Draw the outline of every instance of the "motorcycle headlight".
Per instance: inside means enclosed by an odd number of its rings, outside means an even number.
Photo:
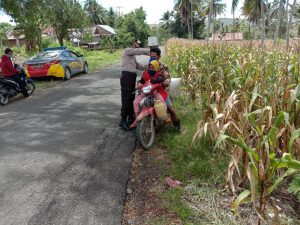
[[[143,99],[142,100],[140,103],[140,107],[153,107],[154,105],[154,100],[152,96],[148,96]]]

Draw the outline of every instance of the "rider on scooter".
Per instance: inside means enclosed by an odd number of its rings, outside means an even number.
[[[1,65],[2,73],[5,78],[9,78],[17,82],[21,90],[24,97],[29,97],[29,95],[27,91],[24,76],[23,78],[24,74],[20,68],[18,68],[16,69],[12,60],[13,55],[13,51],[9,48],[7,48],[4,53],[6,53],[2,56],[1,61]]]
[[[160,68],[159,63],[157,60],[153,60],[149,63],[148,68],[148,70],[144,72],[142,77],[137,86],[138,89],[141,89],[145,83],[149,81],[149,79],[152,84],[160,84],[160,87],[158,87],[157,91],[154,95],[155,100],[160,100],[158,101],[164,102],[167,100],[168,96],[167,91],[166,91],[164,86],[163,85],[164,78],[160,72],[159,71]],[[140,109],[139,105],[142,100],[145,96],[145,94],[141,92],[136,98],[134,101],[134,110],[137,118],[138,115],[140,111]],[[137,126],[137,120],[136,119],[133,124],[130,127],[131,129]]]

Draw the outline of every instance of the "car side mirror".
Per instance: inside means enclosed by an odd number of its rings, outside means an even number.
[[[83,57],[83,54],[79,54],[78,57]]]

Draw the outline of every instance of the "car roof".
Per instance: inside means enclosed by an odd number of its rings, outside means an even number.
[[[59,46],[61,47],[56,47],[44,48],[43,51],[48,51],[61,50],[67,50],[67,48],[63,46]]]

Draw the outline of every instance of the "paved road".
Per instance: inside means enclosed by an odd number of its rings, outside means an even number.
[[[120,97],[119,76],[121,68],[119,64],[110,68],[102,70],[92,75],[81,75],[67,82],[64,82],[53,88],[45,90],[28,99],[18,100],[5,107],[0,107],[0,225],[92,225],[100,225],[121,224],[123,202],[126,194],[126,188],[134,143],[134,134],[130,132],[124,132],[117,127],[119,121]]]

